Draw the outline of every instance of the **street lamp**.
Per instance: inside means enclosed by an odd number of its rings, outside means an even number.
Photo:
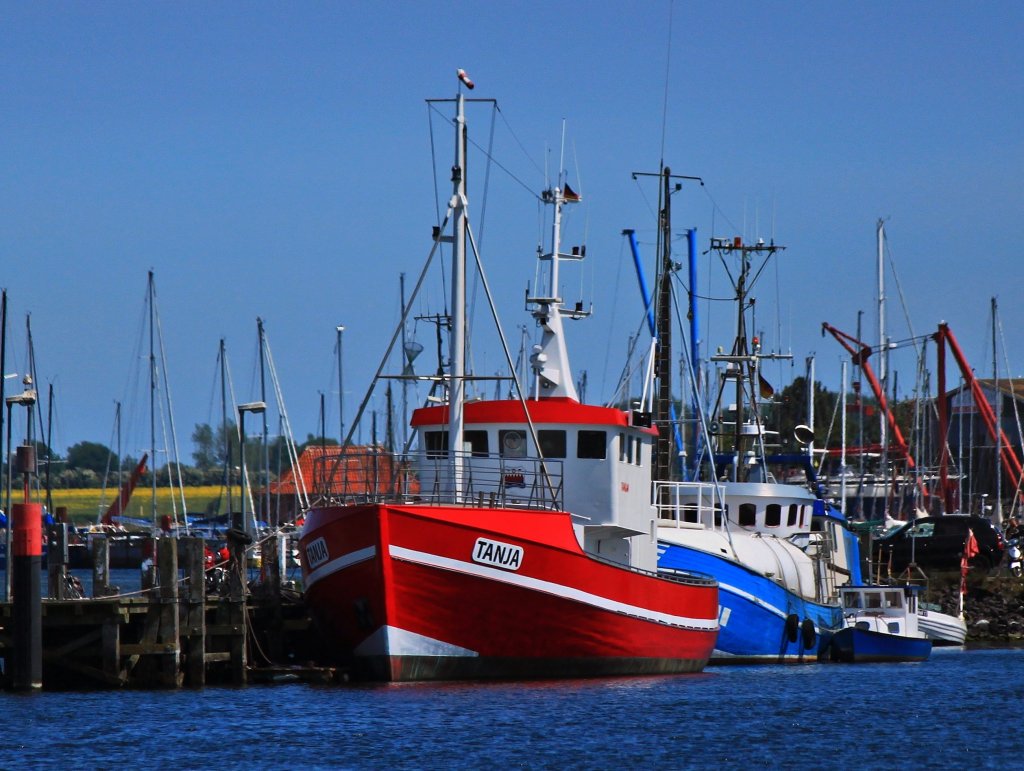
[[[248,524],[246,516],[246,480],[247,476],[245,452],[245,414],[250,412],[258,414],[266,411],[266,404],[262,401],[257,401],[237,405],[239,417],[241,470],[241,523],[234,523],[237,528],[248,533]]]

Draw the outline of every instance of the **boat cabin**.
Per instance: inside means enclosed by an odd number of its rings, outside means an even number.
[[[840,588],[841,605],[848,625],[870,631],[875,631],[904,636],[914,636],[918,634],[917,618],[919,586],[849,586]]]
[[[652,451],[657,432],[644,421],[618,409],[582,404],[568,397],[550,397],[526,401],[537,440],[535,444],[522,404],[519,400],[476,401],[465,404],[461,468],[457,471],[450,454],[447,404],[415,410],[410,424],[418,432],[419,450],[416,458],[421,494],[427,499],[434,494],[471,505],[506,506],[563,510],[571,513],[584,549],[617,562],[630,563],[631,539],[642,534],[654,546],[654,512],[650,498]]]

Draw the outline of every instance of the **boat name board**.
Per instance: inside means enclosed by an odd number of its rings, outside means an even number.
[[[309,570],[313,570],[329,561],[329,554],[324,537],[318,537],[305,546],[308,568]]]
[[[524,551],[520,546],[498,542],[483,538],[477,538],[472,554],[473,561],[513,571],[517,571],[521,567]]]

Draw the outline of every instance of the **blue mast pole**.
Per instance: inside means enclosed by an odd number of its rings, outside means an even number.
[[[649,329],[652,336],[657,337],[656,325],[651,300],[641,259],[637,240],[633,229],[626,229],[621,232],[628,237],[636,271],[639,287],[646,310]],[[682,453],[683,443],[675,410],[674,402],[670,402],[669,409],[674,441],[677,453]],[[679,466],[681,475],[684,480],[688,479],[685,466],[681,455],[679,455]],[[691,257],[691,282],[695,269],[695,257]],[[691,309],[696,301],[691,291]],[[691,253],[694,249],[695,237],[691,242]]]

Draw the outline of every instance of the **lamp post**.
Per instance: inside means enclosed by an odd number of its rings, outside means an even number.
[[[246,492],[247,476],[245,452],[245,415],[249,412],[259,414],[265,412],[266,406],[265,402],[258,401],[238,405],[240,440],[239,445],[240,449],[241,475],[240,483],[241,487],[241,522],[235,522],[234,526],[248,534],[249,526],[246,514],[247,496]]]

